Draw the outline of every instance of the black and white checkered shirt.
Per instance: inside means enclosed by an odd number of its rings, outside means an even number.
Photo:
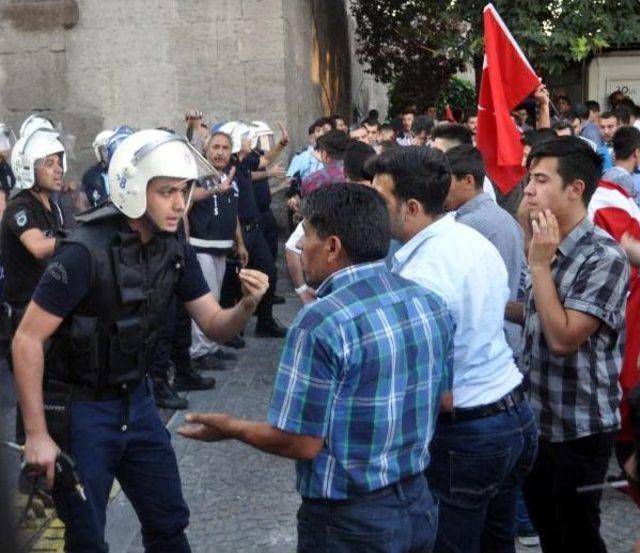
[[[530,278],[527,278],[525,323],[523,338],[522,367],[530,382],[530,402],[537,416],[541,437],[552,442],[563,442],[603,432],[616,431],[620,425],[618,406],[621,396],[621,390],[618,383],[624,350],[625,310],[629,274],[626,256],[614,240],[585,217],[559,245],[556,259],[550,267],[560,300],[565,308],[586,313],[600,319],[602,325],[574,353],[565,357],[551,355],[545,339],[533,297]]]

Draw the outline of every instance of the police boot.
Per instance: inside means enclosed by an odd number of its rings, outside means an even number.
[[[154,380],[154,392],[156,405],[162,408],[176,410],[188,409],[188,400],[179,396],[165,380]]]
[[[176,373],[174,381],[174,388],[178,391],[205,390],[214,388],[216,383],[215,378],[206,378],[201,375],[189,364],[179,368]]]
[[[275,318],[272,317],[264,320],[259,319],[256,325],[255,332],[255,337],[262,337],[281,338],[285,337],[288,329],[279,323]]]

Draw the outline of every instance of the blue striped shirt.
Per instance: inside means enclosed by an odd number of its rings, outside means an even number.
[[[393,273],[381,261],[352,266],[334,273],[317,290],[318,300],[301,310],[288,333],[279,366],[268,416],[269,423],[286,432],[325,438],[322,450],[312,461],[297,461],[297,489],[303,497],[343,499],[378,489],[424,470],[429,462],[429,444],[432,437],[442,392],[452,387],[453,341],[454,325],[451,313],[439,296]]]

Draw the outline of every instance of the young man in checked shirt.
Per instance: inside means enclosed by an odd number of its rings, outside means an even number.
[[[207,441],[238,439],[267,452],[297,459],[297,487],[304,500],[298,514],[298,552],[343,553],[370,551],[397,553],[432,551],[436,533],[437,507],[422,472],[430,462],[429,448],[443,391],[451,388],[454,321],[441,297],[387,270],[384,261],[391,237],[384,199],[369,186],[340,183],[327,185],[305,197],[303,207],[305,232],[302,257],[306,280],[317,289],[318,299],[301,310],[287,335],[266,423],[251,422],[219,414],[190,415],[180,434]]]
[[[587,215],[587,206],[596,188],[602,166],[600,158],[584,141],[574,137],[559,137],[539,145],[532,150],[527,161],[529,177],[522,208],[529,216],[526,230],[531,238],[528,250],[530,278],[527,286],[523,343],[523,370],[529,375],[531,403],[536,413],[540,431],[539,454],[525,486],[525,497],[544,552],[606,552],[606,547],[599,533],[601,492],[577,493],[577,487],[603,482],[620,424],[619,403],[621,394],[618,382],[623,355],[625,322],[624,315],[629,273],[627,259],[618,244],[604,231],[594,226]]]

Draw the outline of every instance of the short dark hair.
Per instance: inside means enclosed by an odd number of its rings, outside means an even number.
[[[632,113],[632,110],[627,106],[619,103],[613,111],[614,115],[616,116],[618,120],[620,125],[629,125]]]
[[[561,94],[556,96],[556,101],[558,101],[562,99],[566,101],[567,103],[571,104],[571,100],[570,99],[567,95]]]
[[[466,144],[473,144],[473,136],[468,127],[462,124],[454,123],[447,123],[434,126],[432,133],[432,138],[434,139],[438,138],[450,141],[455,145]]]
[[[407,107],[402,110],[401,115],[402,116],[406,114],[410,114],[414,115],[416,114],[415,110],[411,107]]]
[[[546,128],[542,128],[540,129],[535,129],[529,130],[523,133],[521,139],[522,144],[532,147],[532,148],[545,141],[555,138],[557,135],[554,129]]]
[[[374,261],[384,258],[388,252],[390,241],[390,228],[388,211],[383,197],[372,187],[346,183],[332,183],[317,189],[304,197],[302,204],[302,215],[322,239],[333,235],[339,238],[350,261],[355,264]]]
[[[557,169],[565,187],[576,180],[582,180],[586,185],[582,196],[583,204],[587,206],[596,188],[602,173],[602,159],[584,139],[572,136],[563,136],[554,138],[543,142],[534,147],[527,158],[527,169],[530,169],[533,162],[543,158],[557,158],[558,162]]]
[[[435,125],[435,123],[433,119],[425,115],[420,115],[415,118],[412,127],[412,129],[415,134],[419,134],[424,131],[428,137]]]
[[[631,157],[631,156],[636,150],[640,148],[640,130],[633,126],[622,126],[616,130],[612,138],[612,144],[615,156],[615,158],[625,160]]]
[[[330,159],[335,160],[343,160],[347,148],[350,142],[350,138],[343,132],[335,130],[331,130],[318,138],[317,150],[326,152]]]
[[[606,111],[600,114],[600,119],[606,119],[614,117],[618,120],[618,117],[616,113],[612,111]]]
[[[394,131],[394,130],[393,126],[389,123],[383,123],[379,125],[379,131],[388,130]]]
[[[344,155],[344,169],[345,177],[350,181],[368,180],[371,181],[372,177],[368,172],[364,170],[365,162],[371,157],[375,155],[375,150],[369,145],[361,141],[351,140]]]
[[[481,152],[476,148],[471,145],[463,144],[448,150],[445,154],[450,166],[451,174],[460,179],[467,175],[473,176],[476,189],[482,189],[485,176],[485,167]]]
[[[377,121],[379,118],[379,111],[376,109],[371,109],[368,114],[368,118],[370,119],[374,119]]]
[[[330,129],[335,129],[335,124],[333,120],[331,118],[327,117],[321,117],[314,122],[314,127],[323,127],[324,125],[328,125],[332,128]]]
[[[380,124],[378,120],[369,117],[369,118],[364,119],[361,124],[364,128],[365,125],[371,126],[375,126],[379,128]]]
[[[555,131],[559,131],[567,129],[571,130],[573,135],[573,128],[571,123],[569,120],[562,118],[553,123],[551,128]]]
[[[599,102],[591,100],[585,102],[585,104],[589,110],[589,111],[596,112],[600,112],[600,106]]]
[[[449,164],[443,153],[435,148],[414,146],[409,146],[391,149],[376,157],[371,167],[367,166],[375,175],[388,174],[394,179],[394,195],[404,201],[414,199],[420,202],[425,212],[431,215],[439,215],[445,212],[444,203],[449,190],[451,181]]]
[[[468,122],[469,118],[478,116],[478,113],[476,109],[472,109],[467,112],[465,117],[465,121]]]
[[[608,99],[610,107],[613,109],[617,103],[615,100],[616,97],[622,96],[623,99],[625,96],[623,92],[619,90],[616,90],[609,95]]]
[[[581,119],[581,120],[585,120],[589,118],[590,113],[589,109],[585,103],[578,103],[573,106],[572,111],[572,115]]]

